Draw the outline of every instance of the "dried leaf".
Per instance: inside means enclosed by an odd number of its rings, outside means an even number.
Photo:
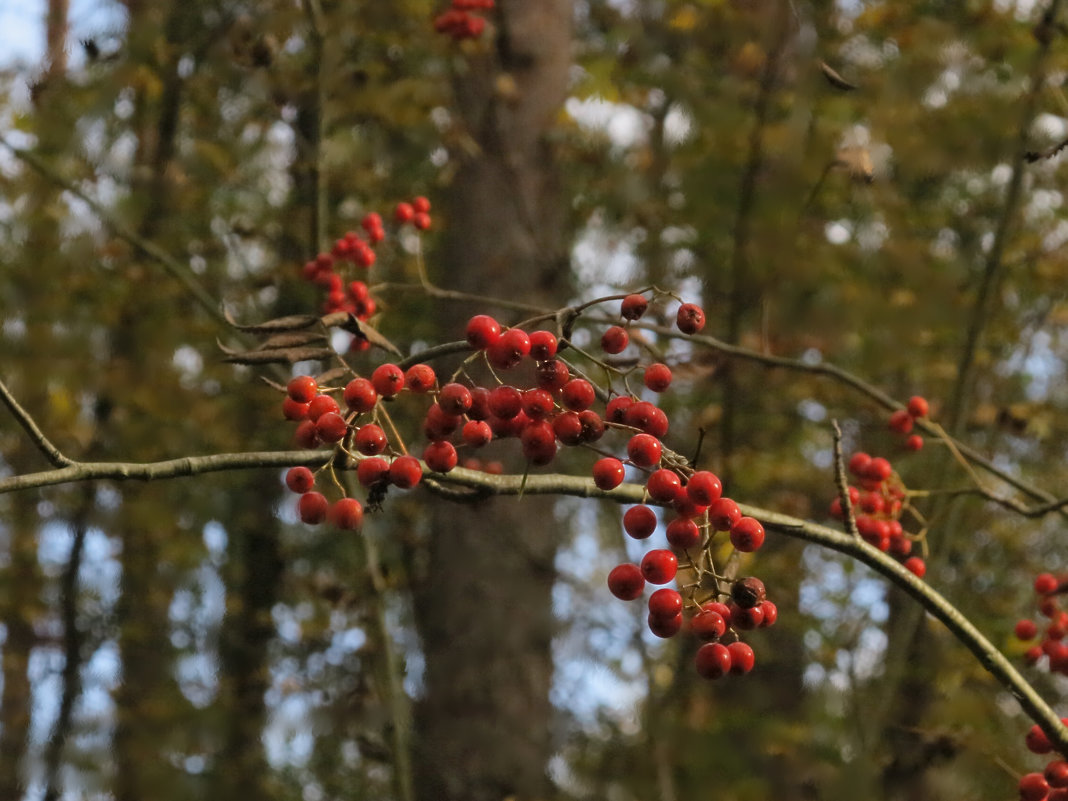
[[[275,334],[262,343],[261,348],[262,350],[295,347],[317,343],[328,343],[328,337],[322,333],[315,331],[311,332],[299,332]]]
[[[848,81],[832,68],[825,61],[820,61],[819,66],[822,73],[829,84],[835,88],[844,91],[855,91],[859,86]]]
[[[332,348],[322,348],[302,347],[300,348],[262,350],[243,352],[232,352],[224,358],[224,362],[249,365],[257,364],[284,363],[292,364],[298,362],[308,360],[322,360],[331,358],[336,355]]]
[[[258,324],[248,325],[241,325],[236,322],[228,310],[224,309],[224,314],[227,320],[231,325],[239,330],[252,333],[271,333],[287,331],[296,331],[308,328],[318,322],[319,318],[313,315],[292,315],[278,318]]]
[[[378,347],[382,348],[399,357],[403,357],[403,353],[389,340],[366,322],[358,320],[355,315],[349,314],[346,324],[341,327],[348,331]]]

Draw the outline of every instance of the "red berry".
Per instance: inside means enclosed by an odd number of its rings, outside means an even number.
[[[731,586],[731,597],[738,607],[745,609],[750,609],[756,607],[766,599],[766,587],[760,578],[750,576],[737,579]]]
[[[601,346],[603,351],[609,354],[617,354],[623,351],[627,346],[629,342],[629,336],[626,330],[619,326],[612,326],[603,333],[601,340]]]
[[[476,349],[485,349],[495,344],[501,338],[500,324],[492,317],[485,315],[476,315],[468,321],[466,329],[466,337],[469,344]]]
[[[604,422],[597,413],[591,410],[585,410],[579,413],[579,418],[582,427],[581,442],[586,443],[590,443],[598,441],[605,434],[605,426]]]
[[[302,494],[298,502],[298,511],[300,519],[305,523],[311,525],[316,525],[322,522],[326,517],[329,505],[328,501],[321,493],[312,491]]]
[[[705,679],[717,679],[727,674],[731,668],[731,654],[727,647],[720,643],[707,643],[698,649],[695,660],[697,673]]]
[[[1068,787],[1068,761],[1061,759],[1057,759],[1048,763],[1044,770],[1044,776],[1048,783],[1053,788],[1063,788]]]
[[[476,448],[481,447],[489,443],[492,439],[492,431],[490,425],[484,421],[470,420],[464,426],[462,432],[462,437],[465,443],[470,446]]]
[[[414,210],[411,204],[403,202],[397,204],[394,214],[394,218],[398,223],[403,224],[411,221],[414,215]]]
[[[1031,773],[1023,775],[1019,780],[1018,786],[1019,798],[1023,801],[1044,801],[1048,797],[1050,788],[1044,776],[1039,773]]]
[[[725,633],[727,626],[722,615],[715,611],[706,608],[706,604],[691,620],[690,629],[697,638],[708,640],[716,640]]]
[[[765,538],[765,532],[761,523],[753,517],[742,517],[730,527],[730,540],[736,550],[746,553],[755,551],[761,547]]]
[[[389,477],[392,484],[403,489],[411,488],[418,484],[422,476],[422,468],[417,458],[406,454],[394,460],[389,467]]]
[[[438,394],[437,402],[445,413],[452,415],[462,415],[469,411],[473,402],[472,390],[461,384],[453,382],[443,386]]]
[[[607,581],[610,592],[616,597],[622,600],[633,600],[640,597],[644,588],[645,580],[638,565],[628,563],[616,566],[609,574]]]
[[[891,476],[893,469],[889,461],[882,457],[876,457],[871,459],[866,469],[863,477],[875,482],[883,482]]]
[[[662,588],[654,592],[650,597],[648,605],[650,615],[662,619],[670,619],[681,613],[683,606],[683,600],[681,595],[678,591],[668,588]]]
[[[346,385],[343,394],[344,401],[350,410],[362,413],[372,410],[377,402],[378,394],[370,381],[364,378],[355,378]]]
[[[924,442],[923,437],[917,434],[913,434],[906,439],[905,444],[905,448],[910,451],[915,452],[922,449]]]
[[[668,524],[665,532],[667,540],[672,547],[681,550],[686,550],[695,546],[700,542],[701,534],[699,527],[693,519],[685,517],[677,517]]]
[[[363,516],[363,508],[358,500],[351,498],[342,498],[333,504],[328,511],[328,516],[331,523],[338,528],[344,530],[358,530],[362,524]]]
[[[890,416],[888,425],[891,430],[901,434],[909,434],[913,427],[913,419],[907,411],[903,409],[897,409]]]
[[[525,458],[534,465],[539,466],[549,464],[555,457],[557,448],[555,433],[550,422],[543,420],[529,422],[520,433],[520,440]]]
[[[872,460],[871,456],[863,452],[856,452],[851,457],[848,464],[849,471],[858,477],[865,477],[869,466]]]
[[[605,412],[605,418],[609,421],[615,423],[624,423],[626,410],[635,403],[634,399],[628,396],[617,396],[608,402]]]
[[[455,447],[448,441],[440,440],[432,442],[424,449],[423,458],[429,469],[435,472],[444,473],[448,472],[456,466],[458,457]]]
[[[923,559],[919,557],[914,556],[907,558],[903,564],[903,566],[919,578],[924,578],[926,571],[926,565]]]
[[[566,384],[570,377],[567,365],[558,360],[552,359],[539,364],[536,371],[536,379],[538,387],[551,392],[559,390]]]
[[[338,405],[330,395],[318,395],[312,399],[308,408],[307,419],[313,422],[317,421],[323,414],[330,413],[338,413],[340,410]]]
[[[283,401],[282,408],[284,418],[293,421],[298,421],[306,419],[308,411],[309,404],[298,402],[287,396]]]
[[[405,376],[400,367],[394,364],[388,363],[376,368],[372,374],[371,379],[372,385],[381,398],[390,398],[396,395],[404,387]]]
[[[433,403],[428,407],[424,418],[423,429],[424,433],[428,439],[433,441],[446,439],[460,424],[462,419],[460,416],[447,413],[438,403]]]
[[[411,205],[414,212],[419,213],[428,213],[431,209],[430,201],[425,196],[418,196],[412,199]]]
[[[736,628],[742,630],[751,630],[760,627],[763,622],[763,610],[760,605],[747,609],[742,609],[733,604],[730,606],[731,612],[732,625]]]
[[[666,414],[652,403],[645,401],[637,401],[630,404],[623,413],[623,422],[653,436],[660,438],[667,434],[668,422]]]
[[[551,415],[554,410],[554,403],[552,395],[546,390],[538,388],[531,388],[522,392],[522,405],[524,411],[530,419],[543,419]]]
[[[777,607],[772,601],[764,600],[759,604],[763,617],[761,623],[759,624],[761,628],[768,628],[774,625],[777,620]]]
[[[427,230],[431,224],[431,218],[429,214],[417,212],[413,215],[412,222],[413,226],[419,230]]]
[[[647,552],[641,562],[640,568],[645,579],[651,584],[658,585],[665,584],[673,580],[676,576],[678,564],[677,557],[670,550],[662,549],[657,549]]]
[[[921,396],[912,396],[907,405],[907,413],[914,418],[922,418],[927,416],[929,412],[929,405],[926,399]]]
[[[360,484],[365,487],[371,487],[388,478],[389,474],[389,464],[385,459],[378,457],[373,457],[360,460],[357,465],[357,477]]]
[[[309,403],[316,395],[318,391],[318,386],[314,378],[305,375],[303,376],[298,376],[289,381],[287,388],[288,396],[298,403]]]
[[[628,442],[627,451],[629,459],[636,465],[640,467],[650,467],[660,461],[662,451],[662,447],[659,441],[651,435],[642,433],[634,435]]]
[[[595,390],[590,382],[580,378],[576,378],[567,382],[561,390],[561,399],[565,407],[573,411],[580,412],[589,408],[593,403],[596,397]]]
[[[687,334],[695,334],[702,330],[705,324],[705,313],[697,304],[687,303],[680,306],[677,313],[676,324],[681,332]]]
[[[686,488],[687,494],[694,503],[705,506],[709,506],[720,498],[722,494],[722,484],[716,475],[708,471],[696,471],[687,482]]]
[[[1037,634],[1037,626],[1032,620],[1026,619],[1022,619],[1016,623],[1014,630],[1015,637],[1022,641],[1029,641],[1035,638]]]
[[[575,412],[569,411],[556,415],[552,420],[552,424],[555,435],[564,445],[579,445],[583,440],[583,424],[580,415]]]
[[[635,539],[644,539],[649,537],[656,529],[658,521],[655,511],[650,507],[643,505],[630,507],[624,514],[623,519],[624,529],[628,535]]]
[[[493,415],[504,420],[512,419],[518,415],[522,408],[522,394],[517,388],[507,385],[496,386],[490,393],[488,400],[488,408]]]
[[[667,469],[659,469],[652,473],[647,480],[646,488],[650,496],[654,501],[664,504],[671,503],[681,491],[681,483],[679,477],[674,471]]]
[[[597,461],[594,465],[592,471],[594,483],[599,489],[607,491],[616,488],[623,482],[625,475],[625,467],[620,460],[610,457],[606,457]]]
[[[294,439],[297,445],[304,448],[312,448],[317,447],[320,443],[317,429],[315,423],[310,420],[306,420],[298,425],[294,433]]]
[[[499,369],[507,369],[518,364],[530,353],[531,345],[529,335],[521,329],[511,328],[502,333],[498,341],[487,348],[487,355],[492,365]]]
[[[663,638],[670,638],[680,631],[684,622],[684,618],[681,612],[671,617],[658,617],[650,613],[647,619],[647,624],[651,632],[658,637]]]
[[[384,452],[388,444],[386,435],[382,428],[375,424],[367,424],[359,428],[355,436],[355,444],[357,451],[368,456],[376,456]]]
[[[1048,595],[1055,592],[1058,587],[1058,581],[1051,573],[1042,573],[1036,577],[1034,584],[1034,589],[1037,594],[1042,595]]]
[[[433,387],[436,380],[435,372],[431,366],[424,364],[417,364],[409,368],[405,374],[405,385],[413,392],[420,393],[424,393],[428,391]]]
[[[381,216],[376,212],[369,212],[361,219],[361,226],[365,231],[370,232],[375,230],[381,228],[383,224]]]
[[[529,336],[530,346],[529,355],[533,358],[539,361],[545,361],[554,358],[557,352],[558,344],[556,336],[548,331],[541,330],[532,332]]]
[[[335,412],[328,412],[321,415],[316,421],[316,428],[321,440],[326,443],[333,443],[338,442],[343,439],[348,430],[347,424],[344,418],[339,414]]]
[[[708,513],[710,522],[715,531],[729,531],[737,521],[742,518],[742,512],[736,503],[729,498],[721,497],[709,505]]]
[[[743,675],[751,671],[755,662],[755,655],[752,649],[748,644],[738,641],[727,646],[731,659],[730,673],[733,675]]]
[[[286,474],[285,479],[285,483],[290,490],[295,493],[302,494],[309,491],[314,485],[314,475],[309,468],[302,466],[298,466],[289,469]]]
[[[625,297],[621,304],[621,315],[624,319],[631,320],[637,320],[644,314],[648,307],[648,301],[642,294],[630,294]]]
[[[646,368],[644,372],[643,379],[645,386],[652,391],[660,393],[665,391],[670,386],[672,379],[672,373],[670,369],[667,365],[660,363],[654,363]]]

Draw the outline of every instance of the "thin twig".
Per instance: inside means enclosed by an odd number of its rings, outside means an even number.
[[[0,398],[12,413],[21,427],[26,431],[30,438],[52,465],[58,468],[66,467],[75,464],[72,460],[62,454],[59,450],[44,434],[33,419],[20,405],[12,395],[2,380],[0,380]]]
[[[837,420],[832,420],[832,426],[834,437],[834,457],[835,479],[845,524],[846,531],[856,537],[860,538],[853,507],[850,497],[842,448],[842,432]]]

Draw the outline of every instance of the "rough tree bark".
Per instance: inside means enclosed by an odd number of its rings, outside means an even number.
[[[430,514],[428,568],[415,592],[416,619],[426,659],[425,694],[415,710],[416,795],[419,799],[481,801],[545,798],[550,790],[545,768],[552,751],[550,690],[552,665],[554,554],[560,537],[554,526],[551,500],[502,498],[470,507],[436,503]],[[506,0],[499,5],[495,51],[471,59],[470,72],[456,79],[456,92],[463,119],[480,152],[465,159],[450,189],[446,214],[446,240],[436,260],[451,286],[470,292],[554,303],[565,297],[568,273],[563,205],[547,135],[564,99],[570,58],[572,3],[568,0]],[[438,320],[453,339],[473,308],[441,307]]]

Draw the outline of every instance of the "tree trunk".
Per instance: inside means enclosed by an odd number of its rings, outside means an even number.
[[[470,506],[435,504],[430,516],[428,571],[415,593],[416,619],[425,655],[425,695],[416,708],[415,743],[416,794],[419,799],[481,801],[545,798],[550,790],[545,768],[552,752],[550,688],[553,670],[551,647],[554,625],[551,604],[555,551],[561,536],[554,526],[551,500],[504,498]],[[470,72],[457,79],[456,90],[463,117],[481,152],[464,161],[449,192],[445,241],[438,261],[451,286],[471,292],[552,304],[566,297],[568,262],[558,178],[546,136],[564,98],[570,57],[571,3],[565,0],[536,3],[508,0],[500,4],[495,52],[472,57]],[[441,329],[454,339],[474,308],[440,308]]]

